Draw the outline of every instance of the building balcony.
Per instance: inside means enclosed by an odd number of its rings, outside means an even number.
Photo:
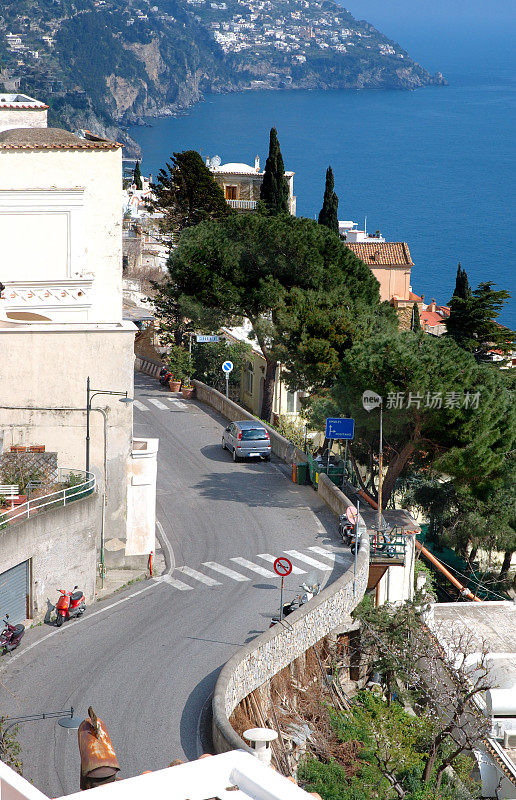
[[[227,199],[226,201],[230,206],[232,208],[238,210],[255,210],[257,206],[257,201],[253,200],[241,200]]]
[[[35,281],[5,281],[5,287],[0,294],[0,310],[5,314],[7,318],[16,319],[28,313],[41,316],[49,320],[67,321],[68,317],[72,320],[86,319],[88,310],[92,307],[92,296],[93,278],[66,279]]]

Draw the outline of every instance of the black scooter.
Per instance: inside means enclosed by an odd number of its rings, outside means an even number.
[[[9,615],[6,613],[4,621],[5,628],[0,635],[0,649],[4,655],[18,647],[25,631],[25,625],[20,624],[13,626],[8,623]]]

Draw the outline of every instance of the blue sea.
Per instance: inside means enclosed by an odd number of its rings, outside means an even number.
[[[413,262],[412,285],[414,292],[447,304],[453,291],[457,264],[460,260],[473,286],[488,280],[513,294],[500,320],[516,330],[515,230],[516,226],[515,172],[516,78],[516,54],[509,32],[487,30],[466,34],[454,31],[407,31],[401,43],[411,55],[431,71],[441,70],[449,82],[449,87],[428,87],[414,91],[307,91],[251,92],[209,96],[182,117],[149,120],[150,127],[134,127],[129,131],[143,149],[142,172],[155,174],[174,150],[198,149],[204,157],[218,154],[224,162],[253,163],[257,153],[265,164],[270,126],[276,125],[286,168],[295,171],[294,185],[298,215],[313,217],[320,211],[326,167],[332,164],[339,201],[339,218],[363,223],[366,216],[368,231],[380,230],[388,240],[408,242]]]

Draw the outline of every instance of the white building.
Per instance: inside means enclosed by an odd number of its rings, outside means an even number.
[[[484,601],[434,604],[431,608],[427,623],[446,651],[458,657],[456,649],[458,641],[466,641],[469,646],[468,658],[473,673],[481,653],[487,652],[486,662],[489,667],[488,680],[493,688],[476,698],[478,708],[490,719],[491,733],[475,752],[481,776],[483,798],[516,799],[516,603],[507,601]]]
[[[47,127],[47,117],[48,105],[33,99],[25,95],[17,93],[15,94],[4,93],[0,92],[0,132],[13,128],[38,128]]]
[[[122,321],[122,145],[90,135],[83,138],[64,130],[41,126],[47,106],[29,98],[17,99],[0,107],[0,236],[2,242],[0,316],[0,451],[37,442],[58,453],[58,466],[85,469],[85,417],[87,377],[93,389],[133,394],[134,324]],[[93,397],[91,419],[90,444],[92,469],[105,496],[105,553],[107,565],[141,565],[154,547],[154,529],[127,526],[127,509],[133,485],[132,405],[119,403],[119,397],[102,394]]]
[[[263,180],[264,172],[260,170],[260,158],[256,155],[254,167],[243,163],[230,163],[222,164],[219,155],[206,159],[206,164],[212,173],[216,181],[223,189],[226,200],[231,207],[237,210],[247,211],[256,209],[257,204],[260,199],[260,188]],[[296,198],[293,192],[293,180],[295,173],[291,171],[285,171],[285,177],[287,181],[289,190],[289,214],[296,216]]]

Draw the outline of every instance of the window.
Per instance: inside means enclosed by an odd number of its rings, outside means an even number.
[[[231,185],[233,186],[225,186],[225,196],[227,200],[236,200],[237,198],[237,186]]]
[[[242,432],[242,440],[260,440],[267,439],[267,434],[264,428],[257,428],[255,429],[244,429]]]
[[[252,362],[248,362],[245,377],[245,389],[246,393],[252,395],[254,388],[254,367]]]
[[[296,411],[296,393],[291,392],[287,390],[287,413],[295,413]]]

